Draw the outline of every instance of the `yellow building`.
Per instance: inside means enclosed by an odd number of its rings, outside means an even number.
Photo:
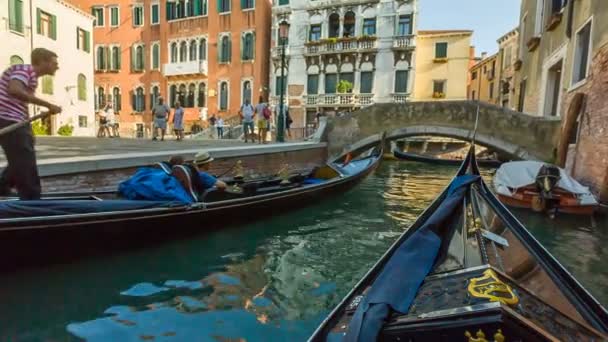
[[[418,30],[416,54],[416,71],[414,91],[414,100],[419,101],[446,100],[467,100],[467,85],[470,56],[471,38],[474,31],[466,30],[452,30],[426,31]]]
[[[499,82],[498,75],[498,68],[500,64],[500,59],[498,54],[495,54],[484,58],[470,69],[470,77],[471,81],[469,89],[468,99],[473,100],[477,100],[493,104],[499,104],[498,87]]]

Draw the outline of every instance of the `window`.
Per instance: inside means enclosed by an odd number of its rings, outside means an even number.
[[[143,87],[137,87],[133,95],[133,105],[132,107],[135,112],[144,112],[145,108],[145,98],[144,91]]]
[[[189,4],[191,5],[190,12],[191,16],[194,16],[207,15],[207,0],[190,0]]]
[[[92,14],[95,18],[94,23],[94,27],[103,27],[104,25],[104,8],[102,7],[93,7],[92,10]]]
[[[24,33],[23,14],[23,0],[9,0],[9,30],[17,32]]]
[[[201,107],[206,107],[206,87],[205,83],[201,83],[199,84],[198,93],[198,106]]]
[[[194,108],[195,106],[195,97],[196,87],[193,83],[188,86],[188,91],[186,99],[185,106],[187,108]]]
[[[508,68],[511,64],[512,60],[512,48],[511,46],[507,46],[504,51],[503,68],[504,69]]]
[[[220,53],[219,60],[220,63],[229,63],[231,60],[231,44],[229,36],[225,35],[221,37],[221,40],[219,52]]]
[[[478,75],[477,71],[473,71],[475,72],[472,72],[471,77],[472,80],[476,80],[477,79],[477,75]]]
[[[363,35],[366,36],[374,36],[376,33],[376,19],[374,18],[363,19]]]
[[[77,28],[77,49],[87,52],[90,52],[90,34],[89,32],[78,27]]]
[[[444,80],[434,80],[433,83],[433,93],[436,94],[444,94],[445,96],[445,85],[446,81]]]
[[[121,69],[121,54],[120,47],[118,46],[113,46],[111,49],[111,69],[115,71],[117,71]]]
[[[372,71],[364,71],[366,72],[361,72],[360,77],[361,75],[360,88],[360,93],[367,94],[371,94],[373,91],[373,87],[374,75]]]
[[[171,44],[171,63],[177,63],[178,59],[178,49],[176,41]]]
[[[160,23],[160,8],[159,10],[160,5],[157,3],[151,5],[151,25],[156,25]]]
[[[343,36],[346,37],[354,37],[355,35],[355,21],[356,23],[355,15],[353,11],[349,11],[344,15],[343,30]]]
[[[354,73],[350,72],[340,73],[340,81],[345,81],[350,83],[352,87],[354,85]],[[348,93],[352,93],[353,89],[354,88],[350,88],[352,89],[345,91]]]
[[[97,47],[96,58],[97,58],[96,62],[96,70],[101,71],[106,70],[107,65],[106,62],[106,50],[104,46],[99,46]]]
[[[144,46],[142,45],[136,45],[131,48],[131,61],[132,71],[144,71],[145,67],[144,56]]]
[[[249,103],[252,103],[252,90],[251,81],[245,81],[244,83],[243,81],[242,98],[242,103],[245,103],[246,99],[247,101],[248,99]]]
[[[339,14],[335,13],[332,13],[329,17],[328,33],[328,37],[331,38],[339,37],[341,23],[340,22],[340,18]]]
[[[143,5],[135,5],[133,8],[133,26],[143,26],[144,22],[144,16]]]
[[[395,79],[394,92],[398,94],[407,93],[409,72],[406,70],[397,70],[395,73]]]
[[[158,105],[158,99],[160,96],[160,91],[159,86],[153,86],[150,95],[150,108],[153,108],[157,103]]]
[[[318,94],[318,82],[319,76],[315,74],[313,75],[309,74],[308,76],[307,85],[307,94],[312,95]]]
[[[207,45],[207,40],[205,39],[201,39],[199,43],[199,54],[198,56],[200,61],[208,59],[207,58],[207,53],[206,49]]]
[[[326,74],[325,77],[325,93],[328,94],[334,94],[336,93],[337,83],[337,75],[335,74]]]
[[[57,21],[56,16],[38,9],[37,10],[37,34],[43,35],[52,39],[56,41],[57,35]]]
[[[97,108],[103,108],[106,106],[106,102],[105,91],[103,87],[99,87],[97,93],[97,99],[96,104],[97,102]]]
[[[278,5],[287,5],[289,4],[289,0],[278,0]]]
[[[574,60],[573,71],[573,76],[572,83],[575,84],[582,81],[587,78],[588,69],[590,52],[591,38],[591,22],[589,22],[576,33],[576,39]]]
[[[255,59],[254,58],[254,34],[249,32],[250,33],[245,33],[243,37],[242,48],[242,60],[246,61]]]
[[[217,0],[217,4],[218,12],[221,13],[225,13],[230,12],[230,0]]]
[[[286,94],[286,82],[284,82],[287,76],[282,77],[280,76],[276,76],[275,81],[275,95],[279,96],[280,94],[281,96],[281,91],[283,91],[283,94]]]
[[[154,43],[152,46],[152,69],[157,70],[161,69],[160,68],[160,46],[158,43]]]
[[[78,100],[82,101],[86,101],[87,99],[86,78],[86,76],[82,74],[79,74],[77,78],[77,90]]]
[[[192,61],[196,61],[197,59],[197,45],[196,40],[192,40],[190,41],[189,54],[189,60]]]
[[[119,7],[117,6],[113,6],[109,8],[110,14],[110,25],[111,27],[115,27],[119,26]]]
[[[166,4],[166,20],[169,21],[176,19],[177,19],[176,12],[176,3],[167,1]]]
[[[220,110],[227,110],[228,104],[228,87],[227,82],[221,82],[220,87]]]
[[[54,91],[53,82],[53,77],[49,75],[46,75],[42,77],[42,93],[45,94],[49,95],[53,95]]]
[[[412,16],[410,15],[400,15],[398,19],[397,35],[400,36],[412,35]]]
[[[241,0],[241,9],[253,9],[255,7],[254,0]]]
[[[309,40],[310,41],[319,41],[321,38],[321,26],[320,24],[310,25]]]
[[[439,42],[441,43],[436,43],[435,48],[435,58],[447,58],[448,54],[447,56],[448,43],[446,42]]]
[[[169,106],[173,107],[177,99],[177,86],[175,85],[171,85],[169,89]]]
[[[121,96],[121,92],[119,87],[115,87],[112,89],[112,93],[113,107],[115,111],[115,112],[119,112],[122,108]]]
[[[11,66],[13,65],[24,64],[24,63],[23,59],[20,56],[14,55],[12,57],[11,55],[9,62]]]
[[[494,82],[491,82],[489,85],[489,99],[493,99],[494,97]]]
[[[79,128],[86,128],[87,126],[87,116],[79,115],[78,118],[78,122]]]
[[[178,96],[178,100],[182,106],[187,106],[186,99],[187,92],[186,90],[186,86],[185,84],[181,84],[179,87]],[[176,105],[174,104],[173,104],[174,106]]]
[[[188,50],[187,43],[184,41],[180,43],[180,62],[184,62],[187,61],[187,54]]]

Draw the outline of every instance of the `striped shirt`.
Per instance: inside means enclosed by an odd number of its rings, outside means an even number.
[[[27,103],[11,96],[8,92],[8,87],[9,81],[15,79],[23,82],[29,92],[34,94],[38,83],[36,73],[32,65],[14,65],[5,70],[0,79],[0,118],[5,120],[18,122],[27,120],[29,116]]]

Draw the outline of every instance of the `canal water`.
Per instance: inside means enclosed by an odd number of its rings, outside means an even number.
[[[260,222],[132,250],[113,253],[104,257],[87,258],[68,264],[28,270],[13,274],[0,275],[0,341],[304,341],[320,322],[393,242],[434,199],[453,176],[455,168],[400,162],[386,162],[357,188],[345,194],[297,211]],[[608,221],[593,222],[587,219],[558,217],[555,222],[524,210],[516,213],[533,233],[604,305],[608,304],[608,269],[602,261],[608,260],[608,250],[604,245],[608,238]]]

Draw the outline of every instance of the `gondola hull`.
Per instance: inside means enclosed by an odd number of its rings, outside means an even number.
[[[403,160],[411,161],[420,162],[438,165],[460,166],[464,160],[452,159],[447,159],[437,158],[404,152],[395,150],[393,153],[396,158]],[[479,166],[486,167],[498,167],[503,163],[498,160],[483,159],[479,159],[477,162]]]

